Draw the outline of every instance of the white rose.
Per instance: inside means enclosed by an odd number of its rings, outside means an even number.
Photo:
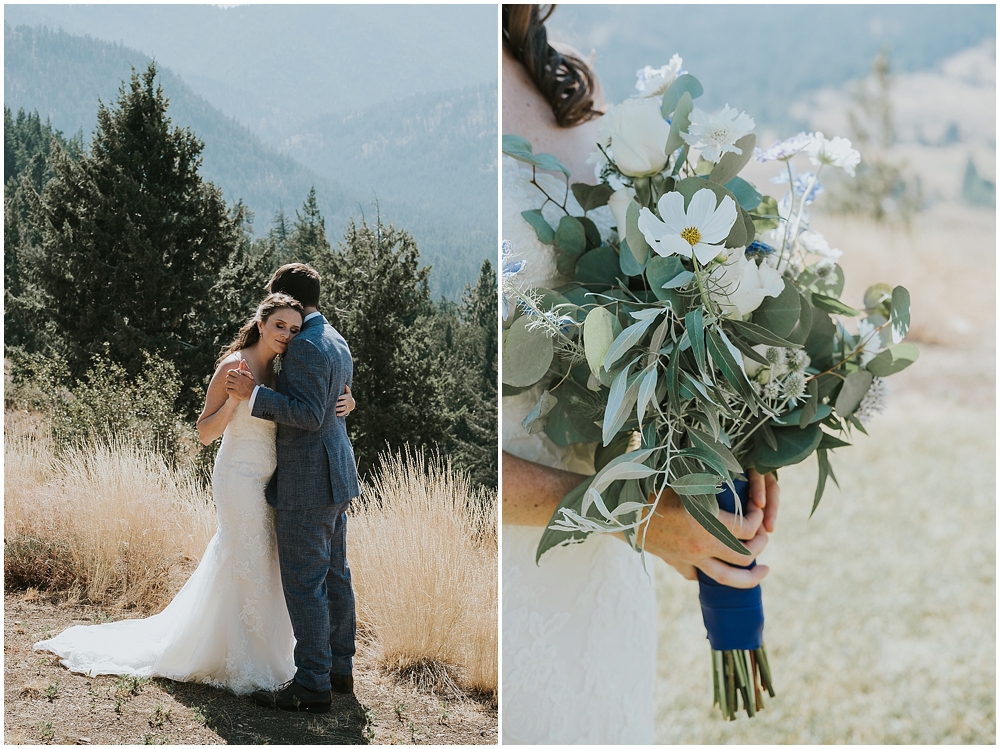
[[[623,174],[635,177],[655,174],[665,166],[667,159],[665,149],[671,128],[662,117],[659,104],[654,99],[628,99],[613,108],[602,117],[602,135],[610,139],[611,154],[616,166]]]
[[[625,237],[627,208],[635,195],[635,191],[633,188],[625,187],[616,191],[608,200],[608,205],[614,217],[619,236]]]
[[[718,302],[728,317],[741,318],[759,307],[765,296],[776,297],[784,290],[784,283],[779,273],[766,264],[758,265],[754,260],[747,258],[743,251],[736,251],[726,262],[717,266],[710,274],[711,289],[709,293],[713,300]]]

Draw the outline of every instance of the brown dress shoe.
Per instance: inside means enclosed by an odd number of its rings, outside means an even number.
[[[354,694],[353,688],[354,684],[353,675],[346,675],[336,674],[330,673],[332,691],[339,694]]]
[[[332,700],[331,693],[327,691],[317,692],[306,688],[293,680],[283,685],[277,690],[273,692],[258,690],[252,693],[252,697],[259,704],[288,711],[297,711],[313,713],[325,713],[329,712]]]

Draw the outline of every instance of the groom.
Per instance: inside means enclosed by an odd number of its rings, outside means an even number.
[[[253,696],[259,703],[291,711],[326,712],[331,708],[331,690],[344,694],[353,694],[352,657],[355,652],[355,605],[346,553],[346,511],[352,498],[360,495],[356,465],[344,418],[336,416],[336,399],[352,381],[353,363],[346,341],[317,310],[320,292],[320,275],[308,265],[294,262],[275,271],[267,291],[287,293],[303,304],[305,315],[301,329],[288,346],[277,382],[277,391],[256,384],[248,371],[231,370],[227,376],[227,391],[239,400],[249,400],[252,416],[277,422],[277,468],[266,490],[267,502],[276,508],[276,534],[282,584],[295,638],[294,660],[296,671],[293,681],[277,692],[254,691]]]

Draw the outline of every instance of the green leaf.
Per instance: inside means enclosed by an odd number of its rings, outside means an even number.
[[[820,442],[818,449],[825,450],[849,446],[852,444],[824,432],[823,437]]]
[[[675,256],[663,257],[655,255],[646,263],[645,270],[646,278],[654,294],[658,299],[665,301],[672,296],[677,297],[674,291],[664,288],[664,285],[681,273],[686,271],[679,258]]]
[[[620,269],[624,276],[632,277],[641,276],[644,269],[644,264],[639,264],[634,255],[629,247],[625,238],[620,238],[619,265]]]
[[[764,365],[768,365],[766,358],[752,348],[751,344],[740,336],[736,334],[734,330],[730,328],[730,339],[743,355],[746,358]]]
[[[773,424],[781,426],[787,426],[800,425],[801,423],[804,408],[797,408],[785,414],[778,415],[771,420]],[[823,403],[817,403],[815,414],[811,417],[807,423],[817,423],[822,421],[830,415],[833,410],[831,406]],[[809,382],[816,382],[816,379]]]
[[[756,144],[756,135],[751,133],[744,136],[735,142],[735,147],[741,149],[741,153],[737,154],[730,152],[725,153],[711,171],[709,177],[711,181],[724,185],[735,178],[752,157],[754,148]],[[755,208],[759,200],[749,208]]]
[[[778,207],[776,199],[770,196],[764,195],[751,216],[756,230],[759,232],[768,231],[777,228],[780,224],[780,219],[778,211]]]
[[[577,260],[575,280],[580,283],[589,284],[614,284],[617,278],[622,277],[618,255],[613,248],[608,245],[603,245],[597,249],[587,252]]]
[[[733,319],[726,321],[741,337],[755,344],[763,344],[776,347],[791,348],[801,348],[801,344],[797,344],[779,336],[775,335],[768,329],[758,324]]]
[[[752,184],[739,177],[735,177],[724,184],[725,187],[733,193],[740,207],[747,211],[751,211],[757,208],[760,204],[762,199],[761,195]],[[723,159],[733,154],[727,154]]]
[[[756,397],[742,368],[741,364],[737,361],[722,337],[724,333],[715,329],[709,329],[707,336],[707,347],[714,363],[720,370],[727,381],[741,394],[753,413],[757,412],[757,404]]]
[[[596,225],[590,218],[584,216],[576,218],[584,227],[588,250],[601,246],[603,241],[601,237],[600,232]]]
[[[712,471],[716,474],[723,480],[729,480],[729,472],[723,460],[713,452],[699,445],[678,451],[676,454],[679,457],[691,457],[701,462],[704,466]]]
[[[801,312],[800,296],[792,283],[784,279],[785,287],[778,297],[765,297],[760,306],[753,312],[752,319],[754,323],[769,330],[778,337],[786,337],[798,323]]]
[[[699,97],[703,94],[703,88],[700,82],[693,76],[689,74],[684,74],[675,79],[665,92],[661,108],[661,113],[664,119],[668,119],[678,105],[683,95],[686,93],[690,95],[691,99],[695,99]]]
[[[601,438],[601,429],[594,423],[592,415],[588,419],[588,415],[594,407],[595,395],[570,377],[562,383],[558,391],[558,402],[548,415],[548,421],[544,429],[546,435],[557,445],[563,447],[573,444],[598,442]]]
[[[577,256],[581,255],[586,251],[587,243],[585,230],[583,224],[575,218],[570,216],[563,216],[554,235],[554,244],[558,250]]]
[[[551,518],[547,527],[543,532],[536,551],[536,565],[543,554],[554,547],[583,541],[588,535],[580,531],[571,531],[554,530],[550,527],[554,521],[562,517],[560,509],[565,508],[572,509],[579,513],[581,509],[583,497],[593,481],[594,477],[589,477],[572,489],[563,497]]]
[[[583,339],[585,352],[588,363],[593,374],[599,377],[601,367],[608,349],[614,338],[614,322],[615,316],[605,308],[599,306],[594,308],[588,313],[584,324]]]
[[[640,206],[634,200],[627,205],[626,216],[626,224],[625,237],[628,248],[638,265],[646,265],[651,253],[651,249],[644,236],[638,227],[638,220],[640,213]]]
[[[555,236],[555,232],[547,221],[543,216],[541,210],[536,209],[532,210],[524,211],[520,214],[534,229],[539,241],[545,244],[551,244]]]
[[[893,289],[892,295],[891,314],[891,332],[893,343],[898,344],[902,341],[909,329],[910,321],[910,296],[908,290],[901,286],[898,286]]]
[[[705,473],[696,473],[683,476],[673,481],[670,485],[673,490],[679,494],[714,494],[718,492],[722,479],[717,475]]]
[[[667,368],[666,374],[668,398],[668,403],[675,411],[679,411],[681,402],[680,388],[679,365],[680,353],[675,353],[670,359]]]
[[[819,503],[824,492],[827,479],[830,474],[830,468],[827,450],[823,449],[817,449],[818,469],[818,475],[817,486],[814,495],[814,500],[810,514],[810,519],[818,507]]]
[[[825,370],[834,363],[832,359],[836,327],[828,314],[816,308],[812,308],[812,321],[809,333],[804,345],[807,353],[810,357],[813,366],[821,370]]]
[[[818,446],[824,434],[818,424],[812,424],[803,429],[796,426],[790,427],[773,427],[772,431],[776,444],[775,448],[768,446],[758,446],[757,461],[759,465],[777,468],[798,463],[808,457]]]
[[[903,370],[917,360],[919,356],[919,351],[915,345],[908,343],[901,343],[891,346],[877,355],[866,365],[866,369],[876,376],[886,377]]]
[[[669,136],[664,150],[668,155],[685,145],[681,134],[688,132],[690,125],[690,115],[693,109],[693,101],[690,92],[683,92],[674,110],[674,115],[671,121]],[[680,156],[673,171],[675,175],[682,161]],[[686,158],[686,149],[684,154]]]
[[[622,369],[612,382],[604,415],[604,423],[602,429],[602,443],[607,446],[624,424],[636,403],[638,392],[638,380],[628,385],[628,378],[631,368],[635,361],[635,360]]]
[[[703,309],[699,306],[689,312],[685,316],[685,327],[699,371],[703,373],[707,372],[707,367],[705,337],[705,332],[703,322]]]
[[[799,348],[804,344],[808,337],[812,322],[812,312],[813,308],[805,297],[799,294],[800,312],[799,318],[794,328],[789,333],[787,338]]]
[[[559,171],[570,177],[570,172],[554,155],[545,153],[534,154],[530,142],[520,136],[504,135],[502,143],[503,153],[523,162],[530,164],[546,171]]]
[[[654,396],[657,383],[658,371],[654,365],[642,378],[637,397],[637,410],[636,410],[639,428],[642,429],[642,421],[650,402]]]
[[[685,508],[706,530],[721,542],[731,549],[743,555],[751,556],[751,552],[717,519],[718,506],[714,496],[706,495],[679,495]]]
[[[800,428],[804,428],[815,421],[819,420],[824,417],[818,417],[818,382],[814,379],[810,379],[807,385],[806,391],[809,397],[805,400],[799,422]]]
[[[700,447],[713,453],[718,456],[729,470],[737,474],[741,474],[743,469],[732,453],[727,447],[711,437],[710,435],[689,427],[687,431],[688,436],[694,445]]]
[[[522,421],[522,426],[527,430],[528,434],[535,434],[543,431],[548,419],[548,414],[558,402],[558,399],[550,394],[548,390],[544,390],[539,401],[535,406]]]
[[[530,386],[542,378],[548,370],[554,355],[552,340],[542,332],[525,330],[525,326],[530,320],[530,316],[520,316],[503,335],[502,368],[504,384],[518,387]]]
[[[651,314],[626,328],[614,340],[606,353],[603,363],[605,369],[610,370],[618,360],[622,358],[628,350],[638,342],[646,331],[654,323],[659,314]]]
[[[841,388],[835,403],[836,412],[842,419],[851,416],[860,404],[871,385],[874,376],[869,370],[859,370],[848,375]]]
[[[571,189],[578,202],[585,212],[598,208],[607,204],[610,197],[614,191],[608,184],[604,183],[594,186],[583,183],[575,183],[571,185]]]
[[[595,471],[600,471],[613,459],[625,454],[631,440],[631,434],[627,432],[620,432],[606,447],[599,442],[596,447],[594,461]]]
[[[853,308],[834,298],[815,292],[812,296],[812,304],[816,307],[832,314],[837,314],[849,316],[856,316],[860,314],[860,311]]]

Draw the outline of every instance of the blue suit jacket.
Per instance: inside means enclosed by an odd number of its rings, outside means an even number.
[[[327,506],[346,502],[360,494],[357,469],[344,418],[336,416],[336,401],[352,381],[353,363],[346,341],[320,314],[305,323],[299,333],[291,342],[284,356],[275,391],[262,386],[258,389],[251,414],[256,417],[277,422],[277,469],[266,490],[267,502],[282,510]]]

